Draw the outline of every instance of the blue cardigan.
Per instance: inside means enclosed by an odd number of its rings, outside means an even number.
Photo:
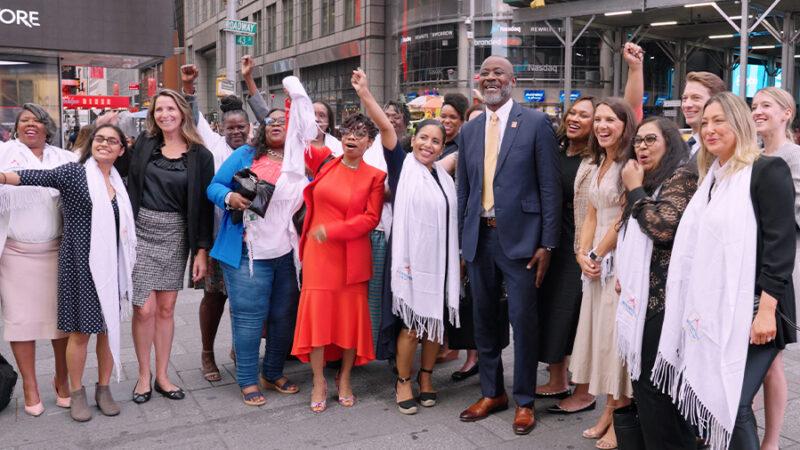
[[[244,145],[233,152],[224,162],[213,178],[207,189],[207,195],[210,201],[223,210],[224,212],[214,244],[210,253],[211,257],[235,268],[239,268],[241,260],[244,230],[243,223],[236,224],[232,223],[230,211],[226,210],[225,198],[233,189],[233,177],[235,173],[244,168],[251,167],[256,149],[248,145]]]

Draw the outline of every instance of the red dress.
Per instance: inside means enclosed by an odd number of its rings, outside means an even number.
[[[356,349],[355,365],[363,365],[375,358],[368,305],[367,278],[348,283],[363,264],[371,265],[370,251],[359,251],[363,240],[369,245],[368,234],[378,223],[383,200],[383,173],[362,162],[356,170],[345,167],[338,158],[326,165],[305,193],[308,210],[301,247],[301,256],[303,263],[302,282],[292,354],[307,363],[313,347],[325,347],[325,361],[341,359],[343,349]],[[323,223],[328,236],[326,242],[320,243],[306,234]]]

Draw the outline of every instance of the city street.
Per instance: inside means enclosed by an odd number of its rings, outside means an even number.
[[[137,371],[129,321],[122,326],[122,355],[124,372],[120,384],[112,384],[112,392],[123,408],[120,417],[104,417],[94,408],[93,385],[96,378],[96,360],[90,351],[86,377],[89,402],[94,410],[94,418],[86,424],[73,423],[67,410],[56,407],[52,381],[54,363],[50,346],[39,341],[37,357],[38,380],[46,411],[41,417],[33,418],[24,413],[20,379],[10,406],[0,414],[0,449],[57,448],[105,449],[110,448],[331,448],[489,448],[594,449],[594,442],[582,438],[580,432],[591,425],[601,409],[575,416],[553,416],[543,411],[552,401],[538,401],[537,406],[537,427],[530,435],[521,437],[512,433],[513,408],[477,423],[463,423],[458,420],[459,412],[479,397],[477,376],[457,385],[449,380],[450,375],[462,362],[454,361],[437,367],[435,381],[440,393],[440,403],[434,408],[422,408],[416,416],[403,416],[395,409],[391,374],[385,362],[374,362],[354,372],[354,389],[359,402],[350,410],[338,406],[330,390],[329,409],[320,415],[311,414],[308,407],[311,379],[310,368],[295,362],[288,363],[286,373],[302,388],[299,394],[286,396],[268,390],[266,406],[259,408],[244,406],[233,376],[234,368],[228,356],[230,341],[230,324],[226,313],[217,341],[216,352],[224,376],[220,383],[206,383],[200,372],[200,335],[197,315],[201,291],[184,290],[180,293],[176,314],[176,330],[170,371],[172,379],[188,392],[184,401],[170,401],[155,393],[150,402],[137,406],[130,399]],[[783,430],[782,449],[800,449],[800,348],[796,347],[785,354],[790,399]],[[507,383],[511,381],[512,354],[509,347],[505,353]],[[763,426],[763,408],[760,394],[756,401],[759,425]],[[8,343],[3,341],[0,350],[14,364]],[[334,372],[330,371],[328,377],[332,391]]]

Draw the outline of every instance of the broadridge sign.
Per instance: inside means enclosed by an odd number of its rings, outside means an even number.
[[[60,0],[0,0],[0,47],[19,52],[27,49],[154,57],[170,56],[173,51],[172,42],[174,7],[173,2],[158,1]]]

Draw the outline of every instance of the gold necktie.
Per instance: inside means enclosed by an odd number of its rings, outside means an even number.
[[[497,163],[497,159],[499,151],[500,139],[499,119],[496,113],[492,112],[489,119],[489,125],[486,130],[485,143],[484,170],[484,176],[482,196],[482,204],[484,211],[490,211],[494,206],[493,182]]]

